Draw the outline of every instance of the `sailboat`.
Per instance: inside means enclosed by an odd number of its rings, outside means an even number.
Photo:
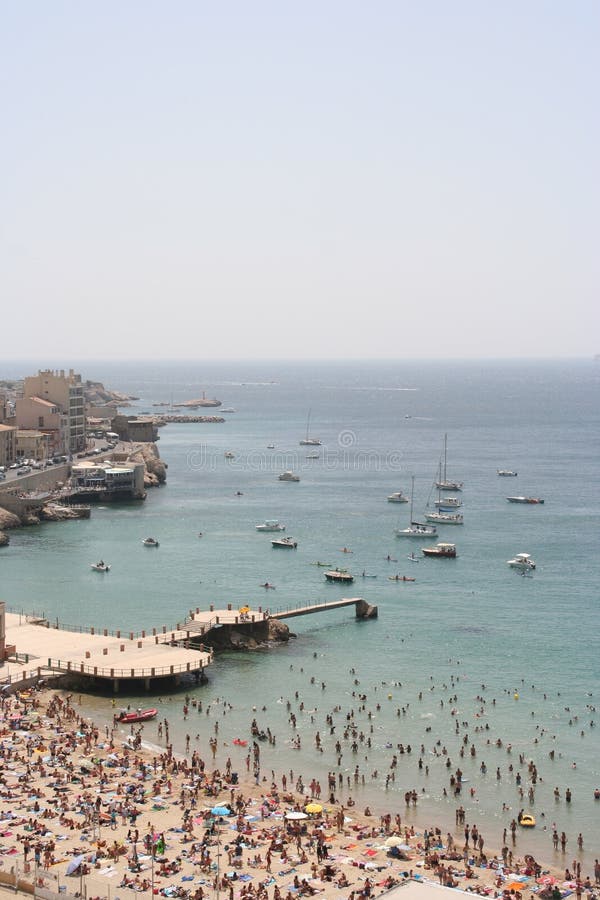
[[[460,506],[461,504],[458,498],[441,498],[441,485],[444,480],[441,474],[441,459],[438,471],[438,480],[434,482],[434,487],[437,487],[438,493],[438,498],[435,504],[437,511],[424,514],[427,522],[438,524],[443,524],[460,525],[464,524],[463,514],[450,511]],[[454,501],[453,503],[447,501]]]
[[[299,440],[299,445],[304,446],[322,446],[322,441],[316,438],[309,436],[310,420],[310,410],[309,410],[307,419],[306,434],[306,438]]]
[[[435,526],[417,522],[413,520],[414,479],[412,475],[411,486],[410,509],[410,523],[408,527],[403,529],[395,529],[395,537],[418,538],[429,538],[437,535],[437,530]]]
[[[447,475],[447,434],[444,434],[444,441],[443,470],[441,470],[439,479],[436,483],[436,487],[440,490],[462,491],[463,486],[463,482],[459,482],[448,480]]]

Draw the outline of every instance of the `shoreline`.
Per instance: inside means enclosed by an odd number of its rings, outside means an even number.
[[[39,843],[40,877],[48,881],[56,870],[68,886],[67,866],[74,856],[83,856],[87,894],[96,896],[103,882],[125,890],[124,875],[138,891],[149,879],[153,867],[155,894],[168,884],[196,899],[213,894],[215,871],[205,857],[220,855],[219,875],[232,871],[237,877],[223,881],[218,889],[240,897],[238,872],[247,874],[243,884],[270,881],[261,890],[262,896],[294,896],[294,876],[305,886],[299,892],[331,897],[354,897],[365,892],[369,878],[371,894],[403,881],[405,872],[440,883],[436,862],[453,869],[453,874],[442,876],[456,882],[457,887],[499,897],[507,884],[526,876],[521,894],[538,887],[532,877],[518,871],[525,862],[521,840],[509,874],[488,855],[485,869],[478,862],[482,855],[472,851],[472,839],[465,859],[461,843],[434,827],[406,823],[402,814],[367,815],[343,804],[316,800],[321,808],[313,815],[302,812],[315,790],[300,793],[280,774],[273,782],[260,770],[260,747],[247,742],[254,762],[234,780],[229,763],[216,770],[195,749],[183,755],[150,747],[124,748],[121,735],[102,728],[79,712],[72,695],[43,690],[23,698],[1,697],[3,721],[27,710],[33,726],[29,732],[2,732],[3,769],[0,802],[2,820],[11,822],[1,844],[4,853],[31,862]],[[385,841],[396,835],[408,848],[405,859],[390,859]],[[147,829],[167,844],[154,859],[143,849]],[[236,806],[240,817],[211,814],[210,809]],[[562,880],[560,869],[541,864],[538,870]],[[15,764],[26,767],[25,778],[13,774]],[[335,870],[334,880],[328,882],[327,865]],[[94,807],[98,813],[94,838]]]

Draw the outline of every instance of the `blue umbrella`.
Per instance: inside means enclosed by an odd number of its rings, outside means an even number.
[[[216,806],[211,809],[212,815],[219,816],[228,816],[231,814],[231,810],[229,808],[222,806]]]

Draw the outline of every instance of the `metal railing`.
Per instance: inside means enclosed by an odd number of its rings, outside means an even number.
[[[97,666],[56,659],[48,658],[45,668],[63,673],[89,675],[100,678],[121,679],[149,678],[180,674],[188,672],[192,673],[203,670],[205,666],[213,661],[212,653],[206,653],[207,659],[199,658],[197,663],[189,662],[176,665],[144,667],[113,667]]]

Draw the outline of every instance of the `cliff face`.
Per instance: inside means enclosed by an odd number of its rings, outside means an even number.
[[[166,472],[167,466],[160,457],[158,449],[154,443],[142,443],[139,447],[129,458],[136,462],[144,462],[146,470],[145,486],[150,487],[166,482]]]

